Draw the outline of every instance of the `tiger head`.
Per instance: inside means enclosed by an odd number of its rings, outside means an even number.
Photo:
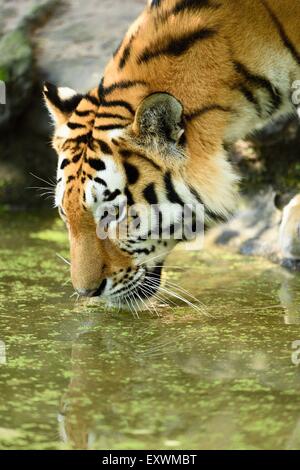
[[[45,99],[55,125],[53,145],[58,155],[57,183],[55,201],[58,210],[68,229],[70,245],[72,284],[80,296],[102,296],[110,303],[126,305],[133,299],[137,303],[153,296],[159,288],[163,264],[167,254],[179,241],[193,238],[202,223],[203,206],[200,195],[188,181],[185,172],[186,153],[185,128],[182,105],[171,95],[164,93],[151,94],[142,100],[135,111],[125,110],[129,114],[108,113],[106,108],[101,109],[98,89],[81,96],[69,88],[60,88],[46,83],[44,90]]]

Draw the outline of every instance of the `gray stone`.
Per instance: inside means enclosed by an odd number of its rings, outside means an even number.
[[[0,80],[6,84],[6,104],[2,109],[0,116],[0,129],[9,124],[10,120],[15,119],[24,112],[29,103],[33,84],[33,56],[31,47],[26,34],[23,29],[18,29],[14,31],[6,34],[0,41]]]
[[[145,0],[89,0],[85,2],[78,0],[21,0],[10,0],[9,4],[0,0],[0,80],[4,80],[7,85],[8,104],[4,107],[0,103],[0,204],[6,203],[16,206],[31,205],[40,201],[34,191],[24,189],[29,186],[40,186],[30,174],[33,173],[45,179],[53,178],[55,174],[56,158],[50,144],[51,128],[49,116],[43,103],[42,92],[42,81],[48,80],[63,86],[69,86],[81,92],[85,92],[99,83],[105,66],[132,21],[145,6]]]

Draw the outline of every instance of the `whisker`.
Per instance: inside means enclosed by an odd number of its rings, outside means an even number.
[[[132,312],[134,317],[137,318],[139,318],[139,316],[134,306],[133,302],[133,298],[132,294],[129,294],[129,297],[131,305],[133,309],[134,313]]]
[[[168,306],[174,311],[173,307],[172,307],[168,304],[172,303],[176,308],[177,306],[172,300],[164,298],[163,294],[159,295],[157,292],[153,294],[152,287],[151,285],[147,283],[147,279],[144,285],[143,284],[143,289],[144,289],[147,295],[152,296],[150,297],[156,299],[160,302],[162,302],[166,303],[167,301]],[[159,313],[158,316],[161,316]]]
[[[39,180],[45,183],[49,186],[51,187],[51,186],[55,187],[56,186],[56,182],[50,180],[48,181],[38,176],[33,173],[30,172],[30,175]]]
[[[44,190],[48,190],[52,192],[54,195],[55,193],[55,188],[51,189],[49,186],[45,187],[47,186],[43,187],[39,186],[40,187],[36,186],[35,187],[33,186],[29,186],[31,187],[26,187],[26,189]]]
[[[57,253],[56,252],[56,256],[66,264],[69,266],[71,266],[71,263],[61,255]]]
[[[139,287],[143,295],[147,295],[147,299],[143,301],[144,304],[151,314],[152,315],[151,307],[154,310],[157,317],[161,317],[161,316],[156,307],[152,302],[150,304],[150,299],[155,299],[159,301],[161,301],[161,299],[160,299],[154,294],[151,295],[151,291],[149,289],[147,292],[147,286],[144,285]],[[151,297],[148,298],[148,295],[149,296]]]
[[[161,290],[167,294],[172,296],[177,299],[185,303],[195,310],[198,313],[202,313],[200,309],[187,299],[186,299],[179,294],[171,291],[161,286],[160,289]]]
[[[205,304],[188,291],[180,286],[174,283],[173,283],[167,279],[163,281],[166,283],[164,284],[168,284],[170,288],[174,288],[178,290],[183,294],[189,296],[194,302],[199,304],[204,308],[206,308]],[[155,273],[150,273],[153,275],[154,278],[156,275],[159,280],[161,278]]]
[[[141,266],[151,262],[156,259],[161,257],[165,256],[173,251],[172,249],[170,250],[165,251],[167,252],[163,252],[160,254],[148,259],[141,263],[140,264]]]
[[[144,307],[144,308],[150,312],[151,315],[152,313],[149,309],[145,302],[140,296],[138,293],[139,292],[136,292],[136,296],[137,296],[141,303]]]
[[[54,194],[45,192],[45,193],[38,195],[42,198],[46,196],[48,197],[46,199],[54,198],[55,196]]]

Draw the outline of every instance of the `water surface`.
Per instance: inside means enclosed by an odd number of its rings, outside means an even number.
[[[300,278],[264,260],[242,257],[221,251],[178,252],[171,255],[168,262],[167,279],[192,293],[204,306],[200,311],[173,298],[168,306],[164,303],[149,312],[141,313],[139,320],[129,313],[122,313],[94,303],[76,302],[69,280],[68,268],[55,253],[68,257],[67,239],[60,221],[45,214],[22,215],[0,215],[0,448],[5,449],[184,449],[300,449],[300,369],[295,363],[300,362],[300,355],[291,347],[300,337]]]

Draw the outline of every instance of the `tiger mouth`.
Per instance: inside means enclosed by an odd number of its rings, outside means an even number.
[[[108,297],[109,302],[115,305],[123,304],[129,307],[131,302],[142,303],[153,297],[159,289],[161,284],[161,277],[163,266],[157,266],[151,269],[147,268],[139,280],[137,280],[135,284],[129,288],[126,288],[126,286],[117,293]]]

